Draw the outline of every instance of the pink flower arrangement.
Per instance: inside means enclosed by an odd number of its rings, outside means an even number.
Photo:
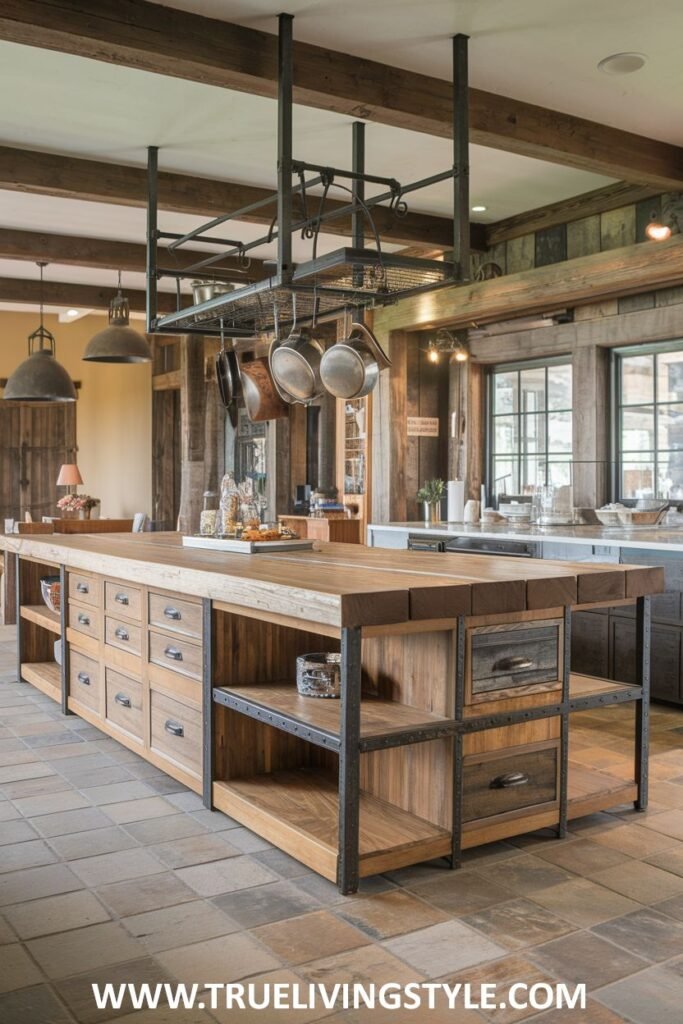
[[[63,497],[57,501],[57,506],[61,511],[72,512],[88,511],[93,509],[99,503],[99,499],[93,497],[88,495],[71,494]]]

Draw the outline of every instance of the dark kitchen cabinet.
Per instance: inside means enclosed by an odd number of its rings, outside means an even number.
[[[590,612],[577,612],[572,615],[571,630],[571,667],[574,672],[582,674],[609,678],[609,617],[605,608],[604,613]]]

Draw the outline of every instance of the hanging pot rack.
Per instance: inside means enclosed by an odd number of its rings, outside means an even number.
[[[277,191],[267,197],[203,223],[183,235],[158,229],[158,147],[148,148],[147,279],[147,332],[220,335],[222,325],[226,334],[235,338],[289,331],[295,322],[304,327],[346,313],[350,308],[361,309],[387,305],[409,296],[465,281],[469,276],[469,201],[467,36],[460,34],[453,37],[453,166],[441,172],[405,185],[395,178],[366,174],[364,164],[364,124],[353,124],[352,168],[348,171],[292,158],[293,75],[293,16],[279,15],[278,56]],[[388,209],[397,220],[408,212],[406,196],[450,178],[453,182],[453,251],[449,260],[436,260],[385,252],[371,213],[377,207]],[[213,265],[233,256],[248,270],[249,252],[274,240],[278,243],[274,274],[198,304],[183,306],[182,280],[211,272]],[[214,236],[211,232],[230,221],[243,218],[272,204],[277,208],[267,234],[250,242]],[[351,243],[322,256],[317,255],[318,237],[326,224],[343,216],[351,219]],[[222,247],[181,270],[160,263],[192,240]],[[158,316],[157,285],[162,277],[176,278],[176,312]],[[297,232],[312,242],[312,258],[295,266],[292,257],[292,239]],[[350,200],[331,209],[324,205],[332,188],[348,193]],[[374,237],[375,249],[365,246],[364,231],[366,224]],[[383,190],[373,196],[365,196],[366,184]],[[302,212],[295,216],[295,201]]]

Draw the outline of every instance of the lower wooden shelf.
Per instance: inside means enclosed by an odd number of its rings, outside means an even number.
[[[21,677],[26,681],[56,701],[61,703],[61,668],[56,662],[38,662],[34,663],[21,663]]]
[[[637,787],[636,783],[584,765],[570,760],[568,782],[568,818],[573,819],[633,801],[637,798]]]
[[[60,614],[53,612],[44,605],[21,605],[20,612],[21,617],[53,632],[59,636],[61,633],[61,629]]]
[[[575,673],[570,674],[570,699],[576,699],[590,697],[618,697],[623,694],[631,693],[635,690],[640,693],[640,688],[632,684]]]
[[[213,797],[215,806],[332,881],[336,881],[339,807],[336,781],[330,777],[299,770],[254,776],[249,778],[213,782]],[[361,791],[360,804],[360,876],[364,877],[449,854],[451,846],[450,833],[428,822]]]

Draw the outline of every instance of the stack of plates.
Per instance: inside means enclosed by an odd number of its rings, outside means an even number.
[[[503,517],[508,521],[522,524],[526,524],[530,522],[532,513],[532,507],[531,503],[501,503],[498,510]]]

